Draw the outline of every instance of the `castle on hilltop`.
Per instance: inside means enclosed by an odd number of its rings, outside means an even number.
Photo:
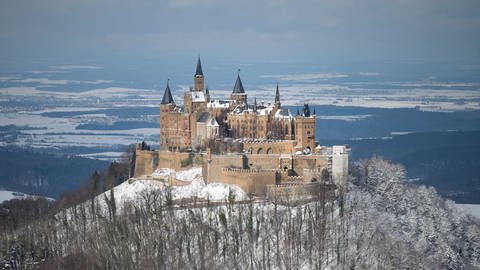
[[[303,109],[294,116],[289,110],[281,106],[279,85],[272,93],[272,103],[257,102],[256,98],[249,104],[246,92],[238,73],[229,100],[219,100],[211,98],[209,89],[204,87],[204,76],[200,58],[198,58],[194,78],[194,86],[184,93],[182,106],[177,105],[171,92],[168,81],[160,106],[160,151],[152,151],[143,144],[136,147],[135,176],[151,174],[155,169],[165,167],[180,169],[196,162],[203,167],[203,175],[206,182],[218,182],[235,184],[252,194],[263,195],[274,192],[281,192],[287,188],[301,191],[321,183],[332,182],[338,185],[344,185],[348,172],[348,146],[324,147],[315,141],[316,121],[316,112],[311,110],[308,104],[303,104]]]
[[[236,139],[245,138],[257,140],[287,140],[292,142],[291,149],[281,149],[280,152],[303,151],[311,152],[315,146],[315,111],[311,113],[308,103],[304,105],[302,113],[294,117],[288,110],[281,107],[279,87],[277,83],[274,102],[265,104],[258,104],[255,97],[253,104],[248,104],[248,99],[239,74],[238,74],[229,100],[218,100],[212,99],[208,88],[204,89],[204,78],[200,58],[198,58],[194,80],[194,87],[184,94],[183,107],[177,106],[173,98],[168,82],[163,97],[160,107],[160,150],[179,151],[205,146],[209,140],[219,138],[229,138]],[[257,149],[257,154],[273,154],[273,147],[262,149]]]

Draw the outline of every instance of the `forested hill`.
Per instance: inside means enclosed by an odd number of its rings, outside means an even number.
[[[100,196],[109,207],[108,214],[97,210],[88,202],[62,211],[51,217],[43,219],[29,226],[6,231],[0,235],[0,243],[7,243],[0,250],[0,262],[22,268],[38,266],[42,269],[236,269],[350,269],[480,269],[480,221],[457,208],[453,202],[444,200],[434,189],[407,183],[405,168],[378,157],[357,162],[352,169],[352,178],[348,187],[337,191],[338,196],[333,199],[325,199],[321,196],[306,204],[301,205],[262,201],[238,204],[231,199],[222,206],[214,205],[191,207],[177,207],[169,203],[168,192],[143,193],[138,200],[124,205],[121,211],[114,207],[116,198],[113,191]]]
[[[477,170],[480,166],[480,131],[452,131],[448,132],[422,132],[393,136],[385,138],[367,138],[359,140],[325,140],[320,142],[324,144],[349,144],[352,150],[351,155],[352,161],[377,155],[405,165],[408,172],[408,178],[421,184],[435,187],[442,196],[452,199],[459,203],[471,203],[480,204],[480,175]]]
[[[0,188],[55,198],[64,192],[73,190],[84,184],[94,170],[102,171],[106,169],[111,162],[96,160],[70,155],[46,153],[40,150],[12,147],[0,147]]]

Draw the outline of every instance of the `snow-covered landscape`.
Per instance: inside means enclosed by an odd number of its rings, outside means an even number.
[[[280,204],[274,201],[252,201],[237,204],[235,200],[223,200],[223,204],[194,204],[189,207],[178,207],[169,203],[164,183],[157,180],[132,179],[99,196],[95,199],[58,212],[55,216],[28,227],[0,235],[2,241],[20,244],[6,247],[6,252],[0,253],[2,267],[14,264],[30,267],[38,264],[47,253],[36,253],[37,247],[57,255],[49,260],[50,265],[66,267],[64,260],[84,268],[108,264],[114,268],[155,269],[167,267],[176,268],[237,269],[240,264],[249,269],[283,268],[292,269],[343,269],[347,268],[374,269],[392,268],[441,269],[478,269],[480,260],[480,220],[469,215],[468,211],[441,197],[431,188],[408,184],[403,166],[378,158],[356,163],[349,188],[332,200],[317,199],[303,204]],[[172,187],[172,193],[180,199],[201,196],[202,192],[227,195],[234,186],[205,185],[201,180],[198,167],[180,172],[175,172],[175,177],[191,183],[182,187]],[[174,173],[168,169],[161,169],[150,177],[163,177]],[[24,259],[13,259],[11,250],[25,254]]]
[[[360,270],[367,269],[480,270],[480,0],[443,1],[261,0],[225,1],[211,0],[17,1],[0,0],[0,270],[32,269],[231,270]]]

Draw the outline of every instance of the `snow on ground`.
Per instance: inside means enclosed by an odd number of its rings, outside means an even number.
[[[206,185],[202,178],[197,178],[192,180],[190,184],[185,186],[173,187],[171,193],[172,191],[172,200],[179,200],[187,198],[198,198],[206,200],[223,202],[228,200],[230,194],[236,201],[240,201],[248,199],[248,197],[244,191],[238,187],[238,186],[220,183],[214,183]]]
[[[168,177],[170,174],[171,173],[175,171],[169,168],[158,168],[160,169],[156,169],[152,174],[152,177]]]
[[[102,152],[86,154],[79,154],[78,156],[86,157],[87,158],[100,160],[111,161],[119,160],[124,153],[125,152],[116,152],[108,151],[106,152]]]
[[[457,204],[457,206],[462,207],[460,208],[466,209],[474,216],[478,218],[480,218],[480,204]]]
[[[171,187],[171,195],[173,200],[191,199],[195,198],[217,202],[223,202],[228,200],[230,195],[237,201],[248,200],[247,194],[241,189],[238,186],[220,183],[212,183],[207,185],[203,180],[201,168],[195,167],[190,169],[182,171],[176,173],[177,180],[186,181],[191,182],[183,186],[175,186]],[[121,209],[125,203],[140,203],[150,192],[159,192],[157,193],[167,192],[167,183],[156,180],[139,179],[133,178],[113,188],[117,209]],[[165,177],[171,174],[174,170],[167,168],[159,168],[150,176],[155,177]],[[97,196],[97,200],[103,209],[107,209],[105,197],[110,198],[110,190]]]
[[[0,190],[0,203],[14,199],[31,199],[33,200],[41,198],[45,198],[48,200],[49,200],[53,201],[54,199],[46,197],[39,196],[26,194],[24,193],[11,191],[5,190]]]
[[[183,181],[192,181],[197,179],[201,179],[203,183],[202,172],[202,168],[193,168],[188,170],[178,172],[176,175],[176,179]]]

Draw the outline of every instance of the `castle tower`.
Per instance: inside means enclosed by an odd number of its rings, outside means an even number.
[[[279,86],[277,82],[277,84],[275,94],[275,99],[274,106],[272,111],[272,115],[275,115],[280,108],[281,108],[280,97],[279,90]]]
[[[280,108],[281,106],[280,100],[279,87],[278,83],[277,83],[275,95],[275,107]]]
[[[168,131],[170,123],[170,117],[176,106],[173,98],[171,92],[169,85],[169,80],[167,80],[167,84],[160,106],[160,149],[168,149],[168,145],[170,140],[169,137],[172,133]]]
[[[315,130],[316,116],[311,114],[310,109],[308,104],[304,104],[301,116],[299,113],[295,118],[295,139],[297,143],[296,150],[302,151],[306,150],[312,152],[315,147]]]
[[[198,59],[196,67],[196,71],[194,77],[194,89],[192,90],[196,91],[203,92],[204,88],[204,78],[201,63],[200,57],[198,57]]]
[[[207,86],[205,90],[205,98],[207,103],[211,102],[210,101],[210,92],[208,86]]]
[[[235,104],[246,104],[247,96],[243,87],[243,85],[239,75],[240,70],[238,70],[237,78],[231,95],[230,97],[231,101]]]
[[[167,80],[167,85],[161,102],[161,106],[165,106],[166,105],[170,106],[171,105],[175,105],[175,103],[169,87],[169,80]]]

